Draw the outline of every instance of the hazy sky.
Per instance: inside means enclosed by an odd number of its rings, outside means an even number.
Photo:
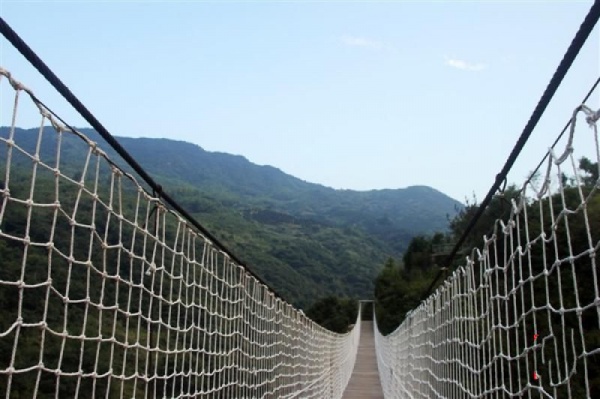
[[[164,137],[196,143],[206,149],[243,155],[255,163],[272,165],[302,179],[332,187],[356,189],[400,188],[412,185],[430,185],[461,201],[475,193],[481,200],[494,180],[589,8],[592,1],[531,2],[299,1],[208,2],[204,1],[0,1],[0,14],[57,74],[114,135]],[[509,182],[521,182],[539,161],[585,93],[600,74],[598,27],[590,38],[541,123],[511,173]],[[0,65],[9,70],[61,116],[75,126],[88,126],[2,37],[0,41]],[[8,124],[6,85],[2,85],[0,123]],[[18,125],[31,128],[39,122],[25,113]],[[597,93],[589,104],[596,109],[600,97]]]

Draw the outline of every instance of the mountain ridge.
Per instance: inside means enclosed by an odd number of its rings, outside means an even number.
[[[321,296],[332,294],[368,298],[372,296],[373,280],[387,257],[401,257],[411,238],[417,235],[446,230],[449,218],[463,205],[432,187],[420,185],[397,189],[354,190],[333,188],[299,179],[273,166],[254,164],[243,156],[205,150],[199,145],[179,140],[167,139],[115,137],[119,142],[164,190],[258,275],[289,300],[299,305],[305,305]],[[88,150],[82,141],[71,135],[65,135],[61,144],[61,170],[76,179]],[[35,150],[38,129],[15,129],[15,143],[27,151]],[[41,157],[51,164],[57,146],[53,130],[46,127],[41,146]],[[99,144],[109,157],[126,170],[131,170],[108,145]],[[80,129],[90,140],[103,143],[103,139],[92,129]],[[6,137],[9,129],[0,127],[0,137]],[[30,160],[24,159],[23,165],[31,165]]]
[[[460,202],[439,190],[433,187],[419,184],[406,186],[407,187],[385,188],[362,189],[342,188],[337,188],[320,183],[313,182],[300,178],[277,167],[269,164],[259,164],[254,162],[244,155],[229,153],[222,151],[210,151],[198,144],[182,140],[166,138],[136,137],[114,136],[125,148],[129,142],[141,142],[146,141],[151,142],[162,141],[173,144],[188,146],[195,150],[200,150],[201,152],[215,156],[222,156],[231,159],[236,159],[258,168],[282,174],[297,181],[313,186],[317,186],[323,189],[332,190],[338,192],[365,193],[374,192],[393,192],[399,190],[417,189],[428,190],[441,194],[457,202]],[[93,134],[98,134],[90,128],[81,128],[80,131],[86,133],[93,132]]]

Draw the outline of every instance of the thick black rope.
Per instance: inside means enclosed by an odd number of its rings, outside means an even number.
[[[505,179],[521,151],[554,95],[581,49],[595,26],[600,16],[600,0],[596,0],[589,11],[552,77],[515,145],[502,169],[496,176],[495,181],[484,199],[478,208],[476,213],[470,221],[463,233],[446,259],[444,265],[432,282],[423,296],[421,300],[425,300],[431,293],[435,285],[444,272],[449,269],[458,252],[469,234],[483,214],[495,194]]]
[[[161,188],[139,164],[120,144],[83,104],[79,100],[69,89],[3,19],[0,16],[0,31],[3,35],[44,77],[79,113],[101,136],[135,171],[148,185],[156,194],[196,228],[218,248],[249,273],[261,283],[268,287],[278,297],[283,300],[282,296],[262,279],[258,276],[243,262],[237,257],[209,232]]]

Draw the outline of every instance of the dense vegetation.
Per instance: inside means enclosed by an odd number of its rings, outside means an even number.
[[[590,246],[596,248],[600,238],[600,195],[594,195],[585,205],[588,217],[584,217],[580,207],[580,191],[585,198],[598,182],[598,165],[584,158],[579,163],[581,186],[572,177],[562,176],[563,192],[554,194],[551,199],[533,200],[526,204],[528,228],[520,216],[521,227],[513,240],[520,240],[527,255],[523,263],[516,262],[509,268],[523,274],[523,279],[530,274],[526,268],[531,264],[531,275],[542,275],[546,269],[549,277],[540,277],[524,286],[525,296],[508,294],[505,304],[516,311],[501,315],[495,322],[508,325],[525,322],[521,317],[527,318],[528,338],[534,334],[567,343],[556,352],[549,342],[543,351],[548,358],[573,359],[573,352],[582,354],[584,343],[587,351],[600,347],[600,320],[594,303],[600,283],[597,271],[597,260],[589,250]],[[476,202],[465,207],[451,222],[449,233],[414,237],[401,260],[388,259],[376,280],[375,291],[377,319],[382,332],[387,334],[396,329],[410,311],[420,303],[427,288],[437,273],[445,256],[437,256],[448,252],[446,243],[453,243],[464,230],[477,208]],[[464,249],[482,248],[482,237],[498,235],[493,253],[502,258],[509,247],[495,220],[507,221],[511,210],[510,200],[518,195],[517,187],[508,187],[502,195],[494,199],[467,239]],[[583,362],[581,358],[574,360],[576,370],[568,387],[564,385],[552,394],[558,397],[585,397]],[[600,354],[587,354],[587,372],[591,387],[591,397],[600,397]],[[464,256],[471,253],[463,250],[462,256],[456,258],[447,273],[464,263]],[[494,275],[500,287],[512,276],[501,272]],[[551,217],[562,215],[555,227],[556,239],[551,239]],[[517,375],[516,366],[510,369],[513,377],[527,382],[531,376]],[[538,310],[531,313],[531,307],[549,306],[555,311]],[[543,381],[548,380],[549,364],[539,371],[544,373]],[[547,238],[531,241],[543,232]],[[537,314],[534,331],[533,313]],[[581,313],[581,326],[577,316]],[[570,211],[560,213],[563,208]],[[581,338],[578,332],[582,328]]]
[[[306,315],[314,321],[318,323],[322,326],[332,331],[340,333],[347,333],[349,329],[356,321],[358,310],[358,301],[348,298],[340,298],[333,296],[328,296],[317,301],[307,310]]]
[[[372,298],[374,280],[384,260],[390,256],[399,257],[414,235],[446,229],[448,215],[453,215],[461,207],[459,203],[429,187],[411,187],[406,189],[366,191],[336,190],[300,180],[269,166],[257,166],[240,156],[208,152],[195,145],[171,140],[118,138],[121,143],[164,189],[257,274],[289,301],[301,307],[307,307],[317,298],[329,295]],[[87,154],[79,139],[64,134],[61,145],[60,170],[75,179],[80,178]],[[55,160],[57,148],[56,135],[47,128],[40,145],[42,159],[52,164]],[[32,153],[37,144],[37,129],[16,129],[15,142],[22,148]],[[94,131],[82,129],[87,136],[100,143],[109,156],[125,169],[129,170]],[[31,169],[31,160],[25,157],[13,159],[14,167],[21,166],[27,170]],[[0,128],[0,137],[7,137],[8,128]]]
[[[372,298],[374,280],[381,264],[388,256],[400,256],[413,235],[447,229],[447,218],[462,207],[459,203],[428,187],[413,187],[402,190],[377,190],[365,192],[332,189],[297,179],[269,166],[255,166],[242,157],[204,151],[193,144],[164,140],[119,138],[121,144],[187,208],[212,232],[286,298],[303,307],[308,306],[315,298],[329,295]]]

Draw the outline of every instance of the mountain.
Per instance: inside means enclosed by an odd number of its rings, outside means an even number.
[[[446,230],[448,221],[462,205],[439,191],[425,186],[369,191],[339,190],[301,180],[271,166],[258,166],[241,156],[207,151],[194,144],[166,139],[116,137],[118,141],[159,184],[203,225],[285,298],[299,305],[306,305],[318,297],[333,294],[368,298],[372,297],[373,281],[385,259],[390,256],[399,257],[413,236]],[[87,152],[86,146],[76,137],[65,135],[61,143],[61,172],[75,176],[82,170]],[[32,152],[36,145],[38,129],[16,129],[15,142],[22,148]],[[40,146],[41,158],[55,159],[57,143],[53,130],[46,128]],[[80,129],[84,134],[101,146],[117,164],[125,165],[94,130]],[[7,137],[9,129],[0,127],[0,137]],[[30,160],[19,161],[15,157],[14,164],[30,164]],[[6,161],[1,159],[6,153],[3,149],[0,153],[1,168]]]
[[[298,217],[312,218],[343,226],[358,226],[386,241],[398,252],[403,252],[409,239],[416,234],[428,233],[446,229],[448,216],[454,214],[459,203],[435,189],[424,186],[415,186],[402,189],[394,189],[365,191],[337,190],[301,180],[270,166],[257,166],[241,156],[209,152],[194,144],[164,139],[132,138],[118,138],[120,143],[154,176],[189,184],[208,193],[216,193],[234,198],[246,206],[250,205],[272,209]]]

